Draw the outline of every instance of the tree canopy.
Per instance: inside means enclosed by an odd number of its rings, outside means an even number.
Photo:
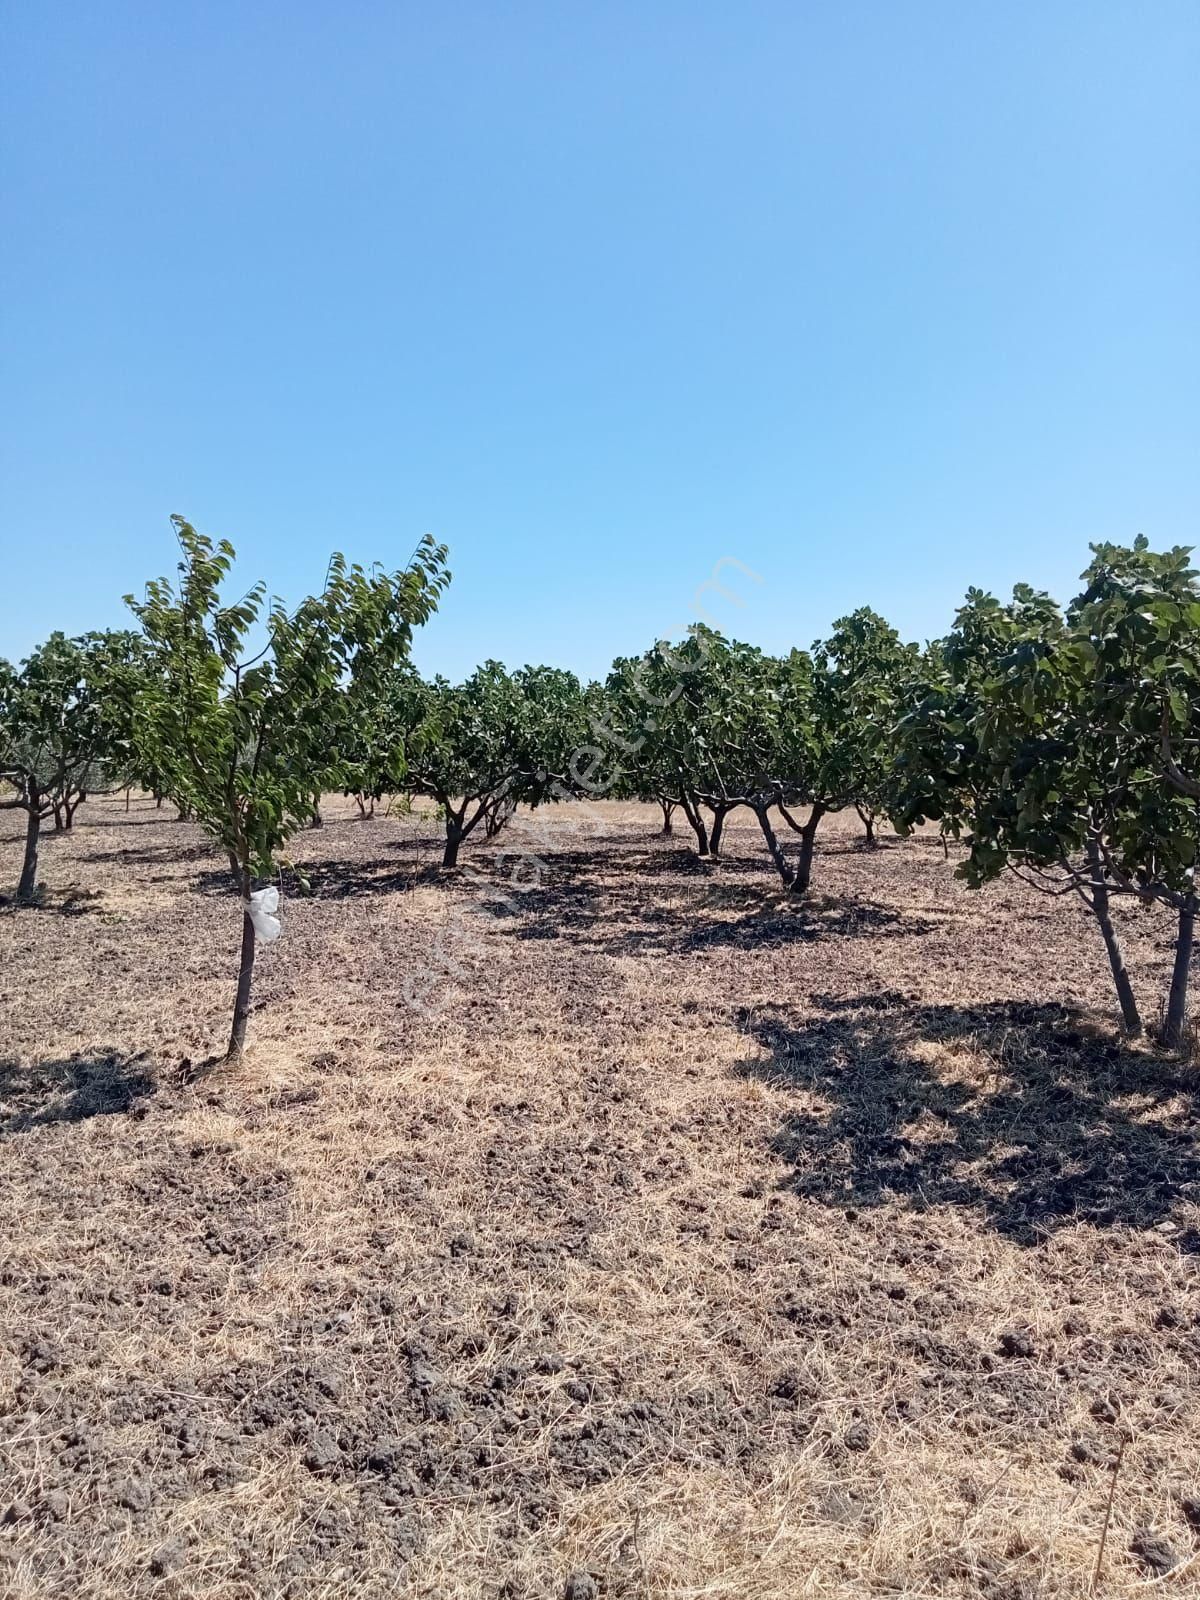
[[[130,657],[132,646],[128,633],[94,632],[73,639],[57,631],[17,668],[0,659],[0,778],[13,792],[0,800],[0,808],[24,810],[27,820],[24,858],[17,893],[18,902],[29,903],[37,894],[38,842],[41,822],[52,815],[58,826],[69,826],[80,798],[106,781],[106,759],[119,755],[109,709],[117,702],[116,680]]]
[[[424,538],[402,571],[368,570],[333,555],[322,590],[290,611],[258,582],[232,603],[221,596],[236,554],[226,539],[215,543],[180,516],[172,519],[182,554],[178,588],[165,578],[148,583],[144,599],[126,598],[143,629],[148,669],[136,709],[133,737],[144,765],[158,773],[165,788],[225,849],[236,886],[249,909],[254,877],[270,878],[284,843],[310,818],[313,793],[345,775],[335,733],[343,724],[348,680],[363,694],[379,683],[408,653],[413,627],[430,617],[449,578],[444,547]],[[244,918],[242,971],[229,1054],[240,1053],[244,1037],[254,950],[254,927],[248,908]]]

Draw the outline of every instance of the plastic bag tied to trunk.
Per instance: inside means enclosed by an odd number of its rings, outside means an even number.
[[[242,903],[259,939],[266,943],[274,942],[281,934],[281,921],[276,914],[279,907],[279,892],[277,886],[271,885],[251,893],[248,899]]]

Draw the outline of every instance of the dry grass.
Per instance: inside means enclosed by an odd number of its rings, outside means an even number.
[[[432,818],[357,819],[331,800],[328,826],[297,841],[317,893],[286,902],[286,939],[262,958],[249,1059],[237,1075],[187,1076],[223,1040],[234,973],[238,913],[198,832],[150,809],[95,801],[44,854],[50,909],[0,915],[0,1153],[0,1593],[15,1596],[547,1597],[596,1594],[657,1600],[790,1600],[794,1596],[1087,1596],[1119,1440],[1127,1439],[1098,1595],[1200,1594],[1200,1174],[1194,1070],[1115,1043],[1099,941],[1080,913],[1007,884],[973,897],[956,883],[932,840],[860,850],[852,822],[831,825],[813,898],[794,906],[777,894],[749,829],[732,827],[725,866],[701,870],[640,806],[558,811],[469,854],[465,871],[443,879]],[[1133,976],[1148,996],[1162,987],[1169,927],[1128,918]],[[1177,1564],[1164,1576],[1144,1535],[1163,1538]],[[15,872],[14,838],[0,844],[0,874]]]

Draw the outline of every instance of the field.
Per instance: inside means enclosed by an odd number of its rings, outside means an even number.
[[[723,866],[701,867],[650,807],[556,808],[464,850],[465,871],[444,876],[432,817],[358,819],[340,798],[294,851],[311,868],[312,898],[286,897],[284,940],[261,954],[247,1062],[233,1075],[196,1070],[227,1034],[240,921],[220,859],[196,829],[137,799],[91,801],[42,854],[49,906],[0,916],[0,1593],[7,1596],[478,1597],[482,1600],[791,1600],[797,1596],[1084,1597],[1112,1496],[1097,1595],[1200,1594],[1200,1153],[1196,1067],[1117,1044],[1102,945],[1082,909],[1008,882],[972,895],[933,836],[863,849],[856,817],[830,820],[808,901],[782,899],[754,832],[731,824]],[[1132,971],[1148,1008],[1164,988],[1172,927],[1163,916],[1122,912]],[[0,840],[0,883],[16,881],[18,829],[8,813]]]

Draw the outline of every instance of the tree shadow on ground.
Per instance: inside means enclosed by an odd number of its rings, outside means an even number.
[[[630,860],[603,847],[555,852],[544,861],[550,871],[522,883],[520,868],[514,882],[497,877],[497,907],[517,938],[525,940],[563,940],[590,953],[687,955],[722,946],[749,949],[834,938],[916,936],[930,931],[934,924],[870,901],[844,901],[814,894],[799,896],[783,893],[773,875],[762,865],[744,876],[728,870],[726,863],[712,868],[682,853],[661,851],[647,861]]]
[[[479,831],[463,844],[459,865],[488,871],[498,862],[520,863],[527,878],[536,866],[544,875],[597,871],[610,878],[635,878],[644,880],[676,877],[708,880],[716,876],[748,875],[773,883],[774,874],[765,851],[741,853],[733,846],[718,859],[699,857],[693,847],[675,837],[654,833],[642,834],[634,830],[600,831],[584,823],[558,823],[546,829],[509,827],[489,841]],[[389,847],[399,852],[420,853],[436,848],[440,859],[442,836],[398,840]]]
[[[568,892],[561,886],[527,893],[520,898],[515,936],[525,940],[563,940],[591,953],[614,955],[690,955],[722,947],[749,950],[834,939],[910,937],[927,932],[933,925],[874,903],[840,901],[823,897],[791,898],[768,888],[709,885],[675,903],[656,903],[637,891],[624,891],[610,883],[590,892],[576,885]]]
[[[0,1138],[28,1132],[37,1127],[82,1121],[95,1116],[127,1112],[155,1091],[156,1081],[145,1054],[130,1056],[118,1051],[99,1050],[61,1060],[39,1062],[27,1066],[11,1060],[0,1059]]]
[[[309,886],[305,891],[296,882],[294,873],[284,873],[284,891],[293,894],[298,893],[325,900],[345,900],[412,891],[423,884],[449,881],[449,875],[431,860],[400,865],[390,858],[323,861],[304,865],[302,869]],[[225,873],[223,889],[229,893],[229,878]]]
[[[293,873],[284,873],[283,891],[328,900],[350,900],[410,891],[423,885],[444,888],[448,897],[467,895],[478,908],[494,916],[496,928],[522,940],[561,940],[591,954],[691,954],[722,946],[750,949],[837,938],[903,938],[928,933],[936,924],[873,902],[785,894],[765,865],[750,866],[744,873],[704,865],[685,851],[660,850],[645,854],[612,848],[629,840],[604,837],[591,848],[537,852],[499,838],[462,852],[458,869],[442,869],[440,844],[411,839],[396,841],[385,856],[320,860],[302,867],[310,888],[303,890]],[[197,875],[200,892],[226,897],[232,892],[228,872],[218,868]]]
[[[219,857],[218,845],[206,838],[198,842],[157,844],[137,847],[126,846],[89,852],[84,859],[91,863],[119,863],[132,866],[146,865],[183,864],[214,859]]]
[[[427,883],[451,884],[453,876],[432,863],[399,864],[388,856],[371,858],[329,859],[280,869],[280,888],[287,899],[346,900],[405,893]],[[233,898],[235,889],[229,869],[217,867],[197,874],[195,884],[200,893],[223,899]]]
[[[382,839],[387,855],[326,857],[298,864],[315,897],[352,899],[407,890],[426,883],[475,888],[498,901],[509,898],[516,907],[534,887],[551,887],[568,900],[577,894],[589,899],[600,886],[580,882],[581,877],[602,874],[607,881],[671,874],[708,881],[712,875],[705,865],[683,851],[658,853],[666,866],[628,851],[629,840],[619,836],[605,837],[596,850],[535,849],[534,844],[504,834],[492,840],[473,838],[461,848],[457,869],[441,867],[445,838],[441,834]],[[107,853],[103,859],[158,861],[214,859],[212,846],[187,855],[159,849],[145,854],[121,851]],[[196,884],[202,893],[226,895],[232,892],[229,871],[222,865],[197,874]],[[283,887],[289,893],[303,893],[296,869],[283,872]],[[353,819],[346,825],[359,829],[362,819]]]
[[[882,833],[872,842],[861,835],[851,837],[843,836],[823,841],[818,840],[817,849],[820,854],[832,856],[843,855],[865,855],[881,858],[909,842],[896,835]]]
[[[53,885],[41,885],[35,898],[29,901],[19,901],[14,895],[0,894],[0,913],[15,915],[32,912],[55,913],[64,916],[83,916],[104,911],[104,893],[99,890],[84,889],[77,886],[58,887]]]
[[[909,1005],[899,993],[814,1000],[822,1015],[798,1022],[785,1006],[741,1012],[739,1026],[770,1055],[743,1062],[738,1073],[798,1091],[809,1104],[787,1116],[771,1147],[791,1167],[784,1184],[806,1198],[843,1208],[876,1206],[899,1199],[918,1209],[949,1204],[979,1209],[996,1232],[1028,1245],[1073,1222],[1149,1228],[1166,1219],[1178,1202],[1200,1200],[1200,1147],[1195,1118],[1200,1105],[1194,1071],[1146,1050],[1132,1050],[1086,1032],[1077,1013],[1053,1005],[997,1003],[969,1007]]]

